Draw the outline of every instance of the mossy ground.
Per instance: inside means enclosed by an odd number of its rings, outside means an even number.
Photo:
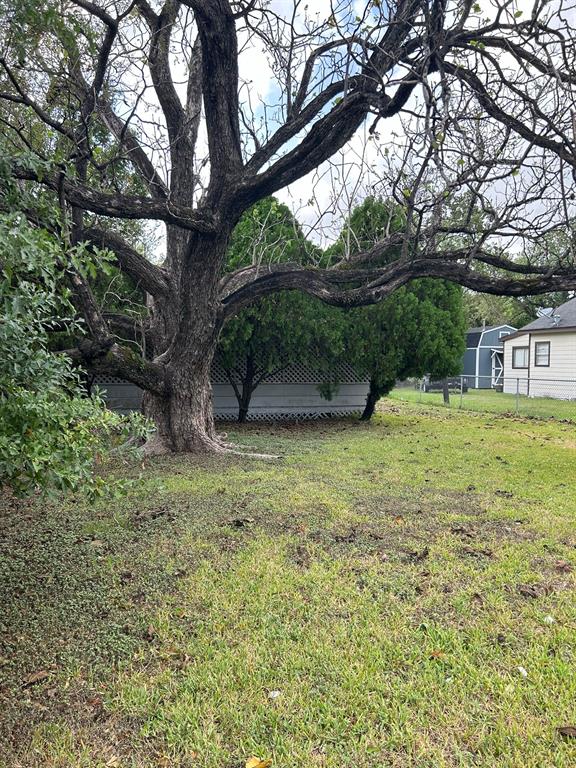
[[[284,456],[279,460],[169,458],[121,470],[137,479],[127,497],[92,505],[74,499],[58,504],[4,502],[0,522],[1,643],[0,653],[0,765],[7,768],[162,767],[240,768],[251,755],[273,759],[273,767],[322,766],[329,768],[425,767],[572,768],[576,763],[576,739],[563,739],[555,729],[576,723],[576,427],[571,424],[459,413],[387,401],[371,425],[348,421],[297,426],[249,426],[231,435],[246,446]]]

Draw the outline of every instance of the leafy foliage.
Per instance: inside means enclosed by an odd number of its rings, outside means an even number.
[[[396,380],[429,373],[434,377],[441,378],[458,372],[464,350],[464,321],[461,288],[446,281],[430,279],[419,279],[397,290],[388,298],[376,305],[351,310],[347,314],[348,321],[345,330],[345,346],[347,359],[360,374],[370,379],[370,390],[363,418],[371,418],[376,401],[391,390]],[[386,233],[392,232],[403,225],[403,213],[389,203],[370,196],[352,212],[338,240],[330,250],[334,256],[353,255],[355,251],[368,249]],[[396,259],[399,255],[392,250],[379,258],[382,266]]]
[[[272,374],[295,362],[312,365],[320,369],[324,379],[322,393],[329,398],[332,391],[331,363],[343,352],[342,325],[341,313],[302,293],[284,291],[266,298],[243,310],[229,321],[221,334],[218,355],[236,394],[239,405],[239,420],[245,420],[251,396],[255,388]],[[252,208],[244,215],[234,231],[229,249],[228,266],[230,270],[251,264],[285,262],[305,263],[318,256],[316,247],[306,239],[289,209],[273,198],[266,198]]]
[[[444,281],[423,279],[415,281],[408,287],[401,288],[379,305],[352,310],[349,317],[349,329],[346,339],[346,343],[349,359],[359,374],[369,377],[371,394],[376,400],[389,392],[397,380],[429,373],[435,378],[442,378],[457,373],[460,367],[464,346],[464,327],[462,307],[462,293],[459,287]]]
[[[94,466],[99,456],[109,448],[111,439],[124,440],[132,434],[143,435],[147,424],[139,416],[123,417],[108,411],[98,396],[87,398],[82,389],[79,375],[67,357],[51,353],[48,348],[48,335],[51,330],[65,328],[71,332],[80,332],[69,293],[62,285],[66,264],[60,241],[45,229],[31,227],[19,213],[0,216],[0,260],[2,267],[0,282],[0,482],[20,495],[40,489],[46,491],[83,489],[94,494],[103,493],[103,480],[94,476]],[[74,260],[74,254],[67,254],[68,259]]]
[[[240,420],[245,418],[254,388],[272,373],[295,361],[321,368],[324,381],[320,392],[329,399],[338,385],[333,374],[336,362],[343,359],[355,366],[359,375],[370,379],[369,405],[392,389],[396,379],[429,373],[438,378],[458,372],[464,347],[464,326],[461,288],[444,281],[423,279],[399,289],[388,299],[377,305],[345,311],[329,307],[317,300],[295,292],[275,294],[244,310],[226,326],[220,341],[219,355],[238,399]],[[271,197],[254,206],[243,218],[234,233],[230,249],[229,269],[264,261],[288,261],[301,263],[320,257],[303,235],[289,210]],[[366,250],[383,237],[403,226],[404,216],[397,206],[370,196],[352,212],[338,240],[319,258],[330,263],[346,258],[360,250]],[[382,266],[399,257],[392,249],[378,258]],[[372,415],[369,407],[365,417]]]

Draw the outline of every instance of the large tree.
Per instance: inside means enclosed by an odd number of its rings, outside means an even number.
[[[545,264],[495,254],[490,241],[510,242],[509,253],[518,254],[526,242],[561,226],[570,214],[576,156],[572,118],[576,80],[571,8],[536,1],[524,15],[506,0],[483,7],[468,0],[372,0],[315,4],[297,0],[286,3],[240,0],[24,0],[18,3],[0,0],[0,116],[9,173],[28,187],[48,189],[59,199],[63,242],[92,244],[112,250],[119,266],[148,296],[147,356],[136,356],[114,332],[122,318],[109,322],[81,270],[71,275],[75,304],[85,320],[90,334],[72,354],[91,370],[118,374],[145,389],[144,408],[158,425],[152,451],[225,451],[214,427],[209,373],[220,330],[240,309],[277,290],[300,289],[333,305],[352,306],[377,302],[415,277],[444,277],[476,290],[515,295],[576,287],[573,248]],[[320,201],[319,222],[337,197],[314,187],[314,171],[323,183],[331,177],[344,197],[364,171],[381,195],[393,197],[406,208],[406,226],[369,249],[348,255],[334,265],[257,264],[224,273],[230,236],[242,213],[259,200],[306,178],[311,198]],[[151,221],[164,226],[163,253],[153,263],[134,245],[122,221]],[[471,200],[457,227],[446,220],[445,200],[465,189]],[[345,181],[326,165],[344,148],[348,155],[333,168],[347,169]],[[397,246],[398,260],[379,267],[378,255]],[[480,233],[469,224],[479,208],[489,221]],[[264,68],[269,83],[250,82]],[[475,266],[487,262],[497,270],[489,275]],[[33,205],[25,211],[33,223],[38,217]],[[468,239],[450,240],[454,232]]]

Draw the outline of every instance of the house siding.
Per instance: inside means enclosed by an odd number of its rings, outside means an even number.
[[[530,346],[530,335],[527,333],[518,336],[512,340],[508,341],[504,343],[504,380],[503,391],[515,395],[517,391],[521,394],[528,394],[528,382],[530,373],[530,369],[517,369],[512,367],[513,351],[514,347],[525,347]]]
[[[489,389],[493,386],[492,377],[492,349],[497,348],[502,348],[503,341],[500,337],[500,333],[513,333],[517,330],[511,325],[501,325],[492,327],[487,327],[475,333],[468,331],[467,336],[467,341],[473,340],[477,345],[467,347],[463,360],[463,374],[469,387],[482,389]]]
[[[576,332],[559,330],[554,332],[534,331],[518,336],[505,344],[504,365],[505,384],[504,391],[516,393],[517,379],[519,379],[519,393],[537,397],[553,397],[561,399],[576,399]],[[512,354],[513,347],[529,346],[529,368],[525,370],[512,368]],[[548,342],[550,346],[550,363],[548,367],[536,366],[535,344],[541,342]]]
[[[469,387],[475,387],[476,369],[476,348],[470,348],[465,351],[463,362],[463,374]]]

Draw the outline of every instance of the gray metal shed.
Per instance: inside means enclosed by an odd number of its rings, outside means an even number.
[[[332,399],[327,401],[320,393],[318,387],[323,381],[322,376],[318,371],[300,364],[293,364],[276,373],[257,387],[252,396],[248,420],[267,420],[312,419],[359,414],[363,411],[368,391],[369,381],[360,379],[351,366],[343,363],[336,372],[339,386]],[[118,378],[109,376],[97,376],[93,384],[103,391],[105,400],[111,409],[123,412],[140,409],[143,391],[135,385]],[[238,412],[238,404],[233,390],[222,367],[216,362],[212,368],[212,381],[215,418],[221,420],[236,420]]]
[[[516,328],[510,325],[505,324],[500,325],[469,328],[466,335],[466,348],[463,360],[463,374],[469,387],[474,388],[492,388],[501,385],[503,374],[503,338],[515,332]]]

